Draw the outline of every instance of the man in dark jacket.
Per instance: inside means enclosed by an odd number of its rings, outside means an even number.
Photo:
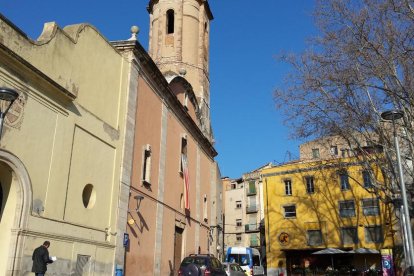
[[[36,276],[44,276],[46,271],[47,271],[47,264],[52,263],[54,262],[49,258],[49,254],[48,249],[50,245],[50,241],[45,241],[42,245],[34,250],[32,257],[33,264],[32,268],[32,272],[34,272]]]

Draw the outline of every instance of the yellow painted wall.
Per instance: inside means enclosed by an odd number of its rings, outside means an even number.
[[[67,27],[63,30],[53,23],[47,25],[38,41],[30,40],[6,21],[0,20],[0,37],[8,51],[0,50],[0,85],[15,89],[19,94],[19,105],[13,105],[11,112],[21,115],[18,124],[12,125],[7,117],[0,146],[1,150],[9,152],[22,163],[21,170],[16,175],[28,173],[30,182],[23,185],[17,181],[12,182],[14,194],[9,199],[16,201],[16,206],[30,206],[30,211],[23,220],[26,224],[19,224],[22,214],[17,212],[8,219],[14,222],[13,226],[23,233],[19,241],[23,248],[6,252],[11,259],[17,259],[14,269],[22,269],[17,274],[23,274],[31,269],[31,255],[34,248],[42,244],[44,240],[51,240],[50,252],[60,260],[49,267],[48,272],[68,276],[75,267],[78,254],[90,256],[90,273],[97,275],[112,275],[114,267],[115,241],[116,229],[122,155],[124,143],[128,73],[129,68],[124,59],[94,27],[82,24]],[[84,189],[88,183],[93,185],[90,205],[84,206]],[[23,196],[29,192],[30,202],[24,202]],[[4,227],[11,228],[2,220],[0,228]],[[6,248],[2,239],[1,248]]]
[[[390,206],[383,204],[380,200],[380,216],[363,216],[361,200],[378,196],[385,198],[382,193],[377,194],[369,193],[363,186],[362,167],[352,160],[348,159],[341,162],[337,160],[318,162],[298,162],[274,167],[262,170],[264,187],[267,264],[269,269],[275,269],[286,267],[286,250],[306,250],[310,252],[329,247],[349,249],[364,247],[376,249],[391,248],[393,244],[391,230],[392,223],[390,216]],[[364,227],[370,225],[382,225],[383,237],[383,243],[370,243],[365,240]],[[350,227],[355,226],[358,230],[358,244],[341,244],[341,227]],[[344,218],[339,215],[339,202],[344,200],[355,200],[355,217]],[[316,246],[307,245],[307,230],[321,230],[323,238],[323,243]],[[341,191],[338,171],[344,169],[348,172],[350,189]],[[296,218],[284,218],[284,206],[292,204],[296,205]],[[308,194],[306,190],[305,177],[313,175],[315,190],[313,194]],[[290,179],[292,184],[292,195],[285,195],[285,179]],[[383,178],[380,172],[373,165],[372,169],[379,184],[383,182]],[[288,242],[279,242],[282,233],[288,233]]]

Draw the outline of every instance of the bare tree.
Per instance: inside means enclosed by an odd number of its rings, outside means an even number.
[[[274,96],[278,108],[285,111],[287,124],[292,128],[293,137],[302,139],[317,138],[332,135],[338,135],[344,138],[353,149],[357,156],[369,167],[371,162],[376,162],[382,169],[387,179],[395,179],[396,174],[394,147],[392,137],[392,124],[381,121],[380,112],[391,109],[401,109],[405,115],[403,119],[397,122],[408,186],[412,186],[413,172],[412,166],[414,142],[414,124],[414,1],[410,0],[318,0],[314,15],[321,34],[311,40],[308,50],[299,55],[289,54],[282,55],[280,59],[290,64],[293,68],[284,87],[276,89]],[[367,146],[376,144],[383,146],[383,153],[365,151]],[[394,186],[389,183],[381,183],[379,189],[386,190],[391,194],[395,192]]]

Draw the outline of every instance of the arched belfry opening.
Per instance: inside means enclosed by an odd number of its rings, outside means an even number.
[[[174,33],[175,23],[175,19],[174,10],[170,9],[169,9],[166,14],[167,19],[166,22],[167,22],[166,31],[167,34],[172,34]]]
[[[32,196],[32,191],[29,176],[26,169],[21,161],[15,156],[9,152],[0,150],[0,228],[0,275],[21,275],[23,256],[22,257],[25,240],[23,233],[27,227],[27,223],[30,212]]]

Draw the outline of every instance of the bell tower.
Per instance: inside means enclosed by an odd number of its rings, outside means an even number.
[[[210,22],[213,18],[209,5],[207,0],[150,0],[147,8],[150,15],[149,53],[165,77],[172,77],[178,75],[185,77],[187,81],[191,84],[197,98],[202,116],[202,130],[207,136],[211,136],[210,115],[210,90],[209,67],[209,42]]]

